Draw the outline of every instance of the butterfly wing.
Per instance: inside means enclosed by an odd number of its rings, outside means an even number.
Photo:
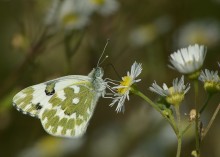
[[[88,123],[92,115],[98,99],[101,96],[95,92],[91,83],[92,82],[85,82],[83,83],[76,83],[61,90],[55,93],[50,99],[48,103],[49,105],[40,112],[39,117],[44,128],[48,133],[55,136],[70,137],[78,137],[84,134],[88,125]]]
[[[91,82],[91,77],[85,76],[75,75],[67,76],[36,85],[28,87],[16,94],[13,99],[13,103],[16,108],[23,113],[30,115],[34,117],[38,117],[41,121],[43,128],[50,134],[55,136],[70,137],[77,137],[82,135],[85,133],[89,120],[92,115],[98,99],[101,94],[94,91],[93,86]]]
[[[15,95],[13,99],[13,104],[16,108],[16,109],[24,114],[27,114],[33,117],[38,117],[39,110],[42,108],[42,100],[46,98],[44,92],[46,85],[44,84],[39,84],[34,86],[28,87],[24,89]]]
[[[63,89],[68,86],[69,86],[74,83],[82,81],[88,81],[92,78],[86,76],[74,75],[69,75],[71,76],[67,76],[56,79],[32,86],[26,88],[21,91],[14,96],[13,100],[13,104],[16,108],[17,110],[22,112],[23,114],[27,114],[33,117],[38,117],[39,113],[40,110],[47,105],[50,99],[55,92]]]

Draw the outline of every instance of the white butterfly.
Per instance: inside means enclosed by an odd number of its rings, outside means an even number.
[[[102,68],[98,66],[99,62],[98,62],[97,67],[90,72],[88,76],[78,75],[72,75],[63,77],[32,86],[26,88],[21,91],[14,96],[13,100],[13,104],[18,110],[25,114],[35,117],[39,118],[41,122],[44,129],[50,134],[55,136],[68,137],[78,137],[83,135],[87,129],[88,123],[93,113],[98,100],[102,96],[104,97],[107,84],[102,78],[104,74],[104,72]],[[103,54],[103,52],[99,60],[100,60]]]

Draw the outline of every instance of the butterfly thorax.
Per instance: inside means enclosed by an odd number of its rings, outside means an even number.
[[[89,74],[89,78],[90,77],[92,78],[92,82],[91,80],[94,90],[102,95],[105,93],[106,85],[105,81],[102,79],[102,78],[104,74],[104,70],[100,67],[96,67],[98,68],[94,68]]]

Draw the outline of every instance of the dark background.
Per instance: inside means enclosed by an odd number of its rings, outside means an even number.
[[[220,60],[220,0],[118,0],[120,8],[110,16],[104,16],[94,13],[90,18],[90,22],[86,27],[74,32],[70,42],[74,50],[70,52],[66,52],[65,41],[65,31],[60,28],[54,36],[40,41],[44,28],[43,20],[46,15],[51,1],[35,0],[0,0],[0,100],[0,157],[33,156],[58,157],[62,156],[93,157],[170,157],[175,156],[177,143],[174,133],[166,121],[147,104],[138,97],[130,96],[130,101],[126,103],[126,110],[124,114],[115,112],[115,107],[108,107],[112,100],[106,99],[100,99],[85,136],[81,139],[63,139],[50,136],[43,129],[39,120],[22,114],[15,110],[12,105],[12,97],[23,88],[51,79],[67,75],[87,75],[97,63],[107,38],[111,38],[105,54],[110,57],[101,65],[105,70],[105,77],[119,79],[116,73],[110,65],[112,64],[120,76],[124,76],[130,68],[134,61],[142,63],[144,72],[139,76],[142,80],[137,87],[153,100],[157,97],[149,91],[149,87],[155,79],[161,85],[164,81],[170,86],[173,79],[182,75],[168,67],[169,61],[169,54],[180,48],[197,43],[207,46],[207,54],[203,69],[206,68],[220,71],[217,64]],[[202,144],[202,156],[216,157],[220,156],[219,114],[210,131]],[[195,148],[193,128],[184,137],[182,155],[189,157],[191,152]],[[193,89],[191,89],[181,107],[182,119],[185,119],[185,126],[188,117],[186,115],[193,107],[194,98]],[[219,94],[213,97],[207,109],[202,116],[205,127],[219,102]],[[200,105],[204,102],[206,95],[200,81],[199,100]]]

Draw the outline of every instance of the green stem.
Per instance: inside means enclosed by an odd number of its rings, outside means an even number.
[[[139,96],[147,102],[155,109],[168,121],[174,131],[177,136],[178,136],[178,130],[174,122],[171,120],[165,115],[164,115],[158,106],[146,96],[141,92],[140,91],[133,88],[131,88],[131,92],[136,95]]]
[[[182,138],[181,122],[181,119],[179,105],[178,105],[176,106],[175,107],[176,115],[178,127],[178,137],[177,135],[178,141],[177,152],[176,157],[180,157],[181,153]]]
[[[182,141],[182,137],[180,133],[178,137],[178,141],[177,152],[176,157],[180,157],[181,153]]]
[[[198,80],[195,80],[194,82],[195,98],[195,106],[196,112],[195,127],[195,133],[196,147],[197,157],[200,157],[200,142],[199,127],[199,117],[198,113],[199,115],[198,108],[199,108],[198,105]]]
[[[199,113],[201,114],[205,109],[207,107],[208,103],[212,96],[212,94],[208,94],[207,98],[204,104],[200,110]]]
[[[181,119],[179,106],[178,104],[177,106],[175,106],[176,115],[178,127],[179,133],[180,131],[180,126],[181,128],[180,122],[181,124]]]

